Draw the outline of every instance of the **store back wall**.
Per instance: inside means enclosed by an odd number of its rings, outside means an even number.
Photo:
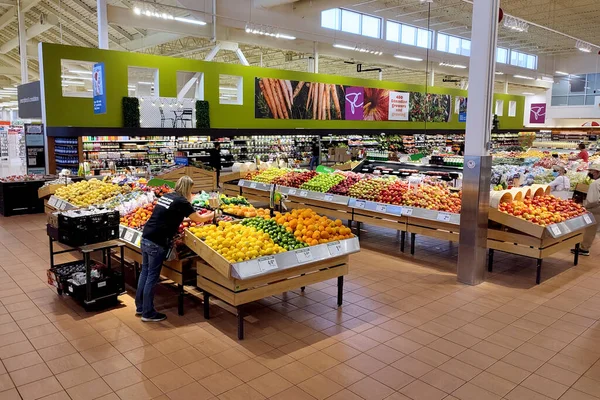
[[[295,128],[332,129],[425,129],[425,122],[388,121],[280,120],[255,118],[254,95],[254,77],[264,77],[388,89],[398,91],[425,92],[425,86],[411,85],[395,82],[372,80],[280,70],[144,54],[42,43],[40,57],[43,67],[44,98],[47,127],[122,127],[122,115],[121,106],[122,98],[128,96],[128,67],[158,68],[159,80],[159,96],[164,97],[177,97],[177,71],[204,72],[204,98],[210,103],[211,128],[291,129]],[[63,97],[61,83],[61,59],[105,63],[107,114],[95,115],[91,98]],[[219,74],[243,76],[243,105],[233,105],[219,104]],[[525,100],[523,96],[496,94],[494,99],[503,100],[506,108],[510,100],[517,102],[517,114],[510,118],[507,111],[500,119],[500,129],[518,129],[522,127]],[[458,122],[458,116],[453,109],[449,123],[427,123],[427,129],[465,129],[465,123]],[[468,96],[466,91],[456,89],[429,87],[428,92],[456,96]]]

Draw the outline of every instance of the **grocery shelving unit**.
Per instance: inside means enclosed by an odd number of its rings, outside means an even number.
[[[50,173],[55,173],[59,172],[63,169],[69,169],[75,174],[77,173],[80,160],[82,160],[81,143],[81,138],[57,137],[52,140],[48,140],[48,154],[54,154],[54,157],[49,157],[49,165]]]

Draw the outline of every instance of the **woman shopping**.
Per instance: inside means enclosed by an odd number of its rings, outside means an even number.
[[[566,175],[566,171],[565,167],[556,164],[553,168],[553,175],[555,178],[549,185],[551,189],[553,195],[562,199],[567,199],[572,197],[572,193],[570,193],[570,180]]]
[[[136,295],[136,315],[141,315],[143,322],[158,322],[166,319],[166,315],[155,311],[153,303],[155,286],[158,282],[162,265],[171,249],[173,239],[177,232],[179,226],[186,216],[195,222],[202,223],[212,221],[214,217],[214,213],[199,215],[194,209],[191,204],[193,181],[189,176],[183,176],[177,181],[174,192],[162,196],[158,201],[150,218],[144,227],[141,244],[142,258],[142,270],[139,278]]]

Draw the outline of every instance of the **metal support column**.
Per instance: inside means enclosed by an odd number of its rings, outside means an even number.
[[[98,37],[98,49],[109,49],[108,29],[107,14],[107,0],[97,0],[97,15]]]
[[[28,83],[28,75],[27,48],[27,38],[25,22],[25,13],[22,9],[22,0],[17,0],[17,5],[18,28],[19,48],[20,60],[21,80],[21,84]]]
[[[468,95],[471,106],[467,120],[465,144],[465,156],[463,172],[463,189],[457,278],[459,282],[472,285],[480,284],[484,279],[487,251],[487,234],[491,168],[491,158],[489,154],[493,92],[494,83],[499,6],[500,0],[474,0],[473,5],[473,29],[469,70],[469,86]]]
[[[311,72],[318,73],[319,71],[319,62],[318,43],[316,42],[314,42],[313,47],[313,53],[314,57],[313,64],[313,71]]]
[[[434,63],[431,63],[430,70],[429,68],[430,73],[429,80],[430,78],[429,85],[431,87],[435,86],[435,74]]]

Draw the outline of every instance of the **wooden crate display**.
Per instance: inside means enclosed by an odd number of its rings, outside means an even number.
[[[222,183],[222,187],[221,192],[226,195],[231,197],[235,197],[240,195],[242,191],[241,190],[237,183]]]
[[[414,234],[427,236],[443,240],[447,240],[455,242],[459,242],[459,235],[460,225],[426,219],[411,217],[407,217],[407,232]]]
[[[189,166],[181,167],[165,173],[157,175],[156,178],[172,181],[176,182],[179,178],[186,175],[190,177],[194,180],[193,192],[208,191],[212,191],[216,190],[216,172],[205,170],[197,167]]]
[[[375,226],[401,231],[406,231],[408,218],[405,216],[398,216],[385,214],[366,210],[354,209],[353,217],[353,221]]]
[[[511,228],[515,230],[537,238],[542,238],[546,233],[546,227],[529,222],[528,221],[518,217],[504,213],[494,208],[490,208],[488,216],[489,220]]]
[[[578,243],[582,242],[583,230],[576,231],[558,238],[546,237],[542,238],[524,234],[508,229],[488,229],[488,238],[487,243],[489,249],[497,250],[505,252],[524,256],[539,259],[545,258],[559,251],[573,248]]]
[[[54,194],[58,188],[65,186],[64,184],[52,184],[50,185],[44,186],[39,189],[38,190],[38,198],[45,198],[50,196]]]

